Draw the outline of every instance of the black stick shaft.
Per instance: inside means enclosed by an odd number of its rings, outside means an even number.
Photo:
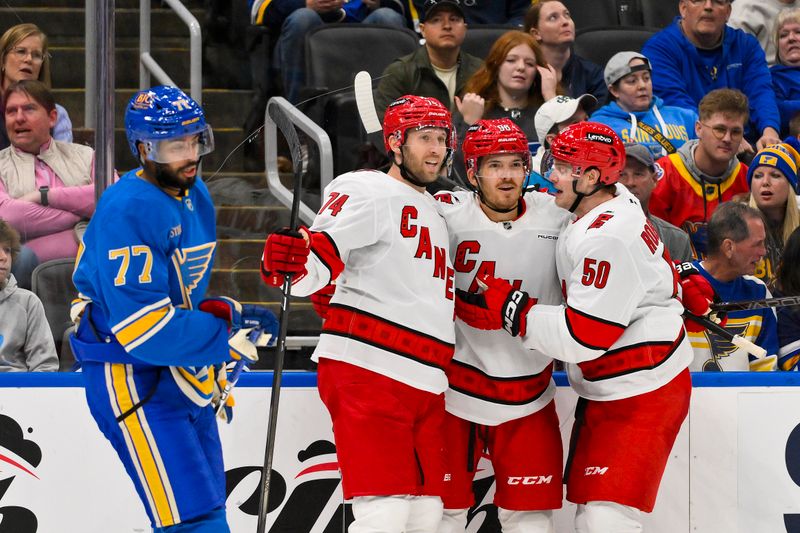
[[[259,509],[257,533],[266,533],[266,519],[268,512],[270,486],[275,444],[282,376],[286,347],[286,340],[289,316],[291,293],[291,275],[286,275],[282,289],[283,291],[280,316],[280,323],[271,390],[270,406],[265,453],[259,499]],[[292,206],[290,216],[290,226],[292,230],[297,230],[304,168],[304,162],[296,132],[285,116],[276,108],[277,116],[273,116],[278,127],[283,133],[289,143],[292,153],[294,177]]]

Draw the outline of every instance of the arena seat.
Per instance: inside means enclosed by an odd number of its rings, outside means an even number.
[[[642,15],[640,9],[640,0],[563,0],[564,5],[569,9],[577,31],[589,28],[622,25],[638,25],[642,23]]]
[[[482,59],[485,59],[494,42],[503,34],[515,28],[504,25],[485,24],[483,25],[472,25],[468,27],[464,41],[461,48],[464,52]]]
[[[642,21],[643,25],[654,28],[663,28],[671,24],[673,20],[679,14],[678,5],[680,0],[639,0],[641,5],[642,17]]]
[[[574,48],[576,54],[603,67],[614,54],[621,51],[640,51],[646,41],[659,30],[655,28],[643,27],[617,26],[613,27],[589,28],[577,32]]]
[[[47,320],[61,361],[61,369],[69,370],[70,364],[63,358],[65,333],[72,324],[69,313],[71,301],[78,295],[72,281],[72,275],[75,264],[75,258],[66,258],[64,259],[56,259],[39,264],[32,273],[32,292],[37,295],[42,302]],[[68,345],[65,349],[71,354]]]
[[[334,169],[336,175],[353,169],[356,163],[358,146],[367,140],[357,112],[352,86],[355,74],[364,69],[375,79],[380,76],[385,68],[395,59],[413,52],[419,45],[419,37],[409,29],[388,26],[365,24],[326,24],[309,32],[306,38],[306,69],[307,87],[301,94],[301,100],[336,90],[341,90],[334,94],[323,96],[300,108],[325,129],[331,138],[334,155]]]

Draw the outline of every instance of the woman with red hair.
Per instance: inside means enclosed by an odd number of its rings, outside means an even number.
[[[555,70],[547,64],[535,39],[529,34],[514,30],[503,34],[493,45],[482,66],[467,82],[464,98],[454,98],[460,115],[455,125],[461,139],[467,127],[482,119],[508,118],[515,122],[525,133],[529,141],[538,141],[534,123],[535,113],[543,103],[561,93]]]

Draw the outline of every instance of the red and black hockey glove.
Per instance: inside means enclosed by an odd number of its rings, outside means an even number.
[[[316,313],[324,320],[327,318],[330,310],[330,303],[331,299],[334,294],[336,287],[334,283],[331,283],[311,295],[310,299]]]
[[[536,302],[536,298],[530,298],[526,292],[516,289],[504,279],[487,276],[479,280],[486,287],[483,293],[471,293],[457,288],[455,307],[457,316],[467,324],[477,329],[488,330],[504,329],[513,336],[526,335],[527,321],[527,313]]]
[[[679,280],[682,291],[682,302],[687,313],[685,323],[686,329],[691,332],[700,332],[706,329],[703,325],[691,319],[692,315],[706,317],[724,326],[727,318],[723,315],[715,315],[711,313],[711,304],[720,300],[711,284],[691,262],[675,263],[675,268],[679,275]]]
[[[274,233],[270,234],[266,241],[262,258],[261,269],[262,280],[270,286],[283,286],[285,274],[298,277],[302,277],[307,273],[306,264],[310,250],[309,243],[302,233],[288,228],[282,228]]]

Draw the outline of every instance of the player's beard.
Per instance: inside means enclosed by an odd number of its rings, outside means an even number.
[[[193,166],[198,166],[200,162],[200,158],[180,167],[173,172],[168,165],[154,162],[154,170],[153,175],[159,185],[164,188],[173,188],[182,191],[190,189],[195,184],[197,174],[182,179],[178,177],[179,173]]]

